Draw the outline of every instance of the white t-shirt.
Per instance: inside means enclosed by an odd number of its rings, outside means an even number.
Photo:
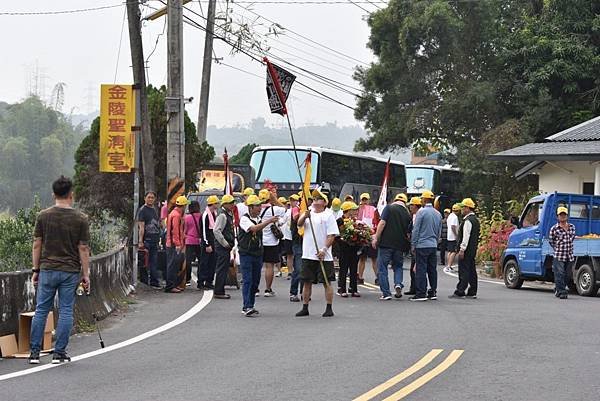
[[[278,206],[274,206],[268,205],[261,210],[260,215],[262,220],[266,220],[274,216],[278,216],[281,220],[285,216],[286,210],[285,208]],[[263,230],[263,246],[275,246],[279,244],[279,240],[274,236],[270,228],[272,224],[268,224]]]
[[[290,223],[291,223],[291,209],[287,209],[285,214],[283,218],[279,221],[279,225],[282,232],[285,240],[292,240],[292,235]]]
[[[238,211],[238,215],[240,218],[241,220],[241,217],[248,213],[248,207],[242,202],[238,203],[236,205]]]
[[[318,249],[324,248],[326,244],[327,235],[339,235],[339,230],[333,212],[329,209],[325,209],[322,213],[316,213],[315,211],[311,211],[311,217],[304,222],[304,232],[302,248],[303,249],[302,259],[318,260],[317,253],[310,226],[309,220],[312,220],[313,225],[317,241]],[[328,247],[324,259],[326,261],[333,261],[332,251],[331,247]]]
[[[456,241],[457,237],[454,233],[451,228],[453,225],[457,227],[456,228],[458,233],[458,227],[459,223],[458,216],[454,213],[450,213],[450,214],[447,219],[447,241]]]
[[[244,232],[248,232],[250,227],[261,223],[261,219],[260,216],[251,219],[255,221],[253,223],[248,216],[241,216],[239,226]]]
[[[329,210],[331,210],[333,214],[336,219],[336,220],[342,217],[343,216],[343,212],[340,208],[337,212],[332,209]]]

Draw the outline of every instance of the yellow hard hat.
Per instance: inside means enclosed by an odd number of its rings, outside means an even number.
[[[219,199],[216,195],[212,195],[207,198],[207,205],[211,205],[219,203]]]
[[[269,200],[271,196],[271,193],[266,189],[261,189],[259,192],[259,199],[264,202],[265,201]]]
[[[406,194],[402,193],[395,195],[394,201],[399,201],[408,202],[408,199]]]
[[[328,197],[323,193],[317,189],[314,189],[312,192],[312,197],[313,199],[319,197],[324,199],[327,204],[328,202]]]
[[[461,203],[463,207],[467,207],[471,209],[475,209],[475,205],[474,201],[470,198],[465,198]]]
[[[360,196],[361,201],[363,199],[365,199],[370,200],[370,196],[369,193],[362,193]]]
[[[178,197],[177,196],[175,204],[178,206],[185,206],[189,204],[187,197],[182,195]]]
[[[254,189],[250,187],[244,188],[243,195],[247,196],[254,195],[255,193]]]
[[[346,201],[354,201],[354,197],[351,195],[349,194],[345,196],[344,199]]]
[[[421,198],[419,197],[412,197],[410,201],[410,205],[422,206]]]
[[[333,199],[332,200],[331,204],[332,208],[337,209],[335,208],[339,209],[342,203],[342,201],[338,198],[337,197]]]
[[[233,203],[235,202],[235,198],[231,195],[229,194],[225,194],[221,199],[221,205]]]
[[[452,211],[460,211],[462,209],[462,205],[459,203],[455,203],[452,207]]]
[[[444,213],[451,213],[451,210],[449,208],[445,208],[447,209],[444,209]]]
[[[435,196],[432,191],[426,190],[422,192],[421,198],[426,199],[434,199],[435,197]]]
[[[285,197],[281,196],[283,197],[279,197],[278,200],[281,204],[287,204],[288,202],[288,201]]]
[[[561,206],[557,208],[557,215],[559,215],[563,213],[567,214],[568,216],[568,209],[566,207],[562,206]]]
[[[359,206],[355,203],[351,201],[346,201],[341,204],[341,209],[342,211],[355,210],[359,208]]]
[[[298,201],[300,200],[300,196],[297,194],[293,194],[289,197],[291,201],[292,200]]]
[[[262,203],[262,202],[257,195],[251,195],[246,199],[245,203],[247,206],[256,205],[261,205]]]

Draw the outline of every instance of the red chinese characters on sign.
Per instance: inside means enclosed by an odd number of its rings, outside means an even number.
[[[117,99],[126,100],[127,98],[127,89],[121,86],[117,85],[112,87],[108,90],[109,98],[110,99]]]
[[[101,86],[101,124],[100,135],[99,168],[101,172],[130,172],[135,164],[134,150],[135,136],[132,130],[132,125],[135,124],[135,104],[133,101],[133,89],[131,85],[107,84]]]
[[[109,127],[108,131],[111,132],[126,132],[126,119],[114,119],[110,118],[108,121]]]
[[[124,150],[126,146],[125,136],[121,135],[109,135],[109,140],[108,145],[109,149],[120,149]]]
[[[110,152],[107,154],[108,158],[108,164],[116,171],[129,171],[132,169],[126,164],[125,159],[125,154],[123,153]]]
[[[123,102],[109,102],[108,105],[108,112],[109,116],[125,116],[126,108],[126,104]]]

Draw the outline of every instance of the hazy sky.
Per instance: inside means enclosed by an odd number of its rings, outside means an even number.
[[[3,57],[0,66],[0,101],[18,102],[37,86],[38,93],[48,98],[57,82],[66,82],[65,112],[75,108],[76,114],[89,112],[98,108],[99,84],[115,82],[128,83],[132,80],[127,23],[125,19],[118,65],[117,60],[125,5],[97,11],[62,15],[17,16],[0,15],[0,33]],[[340,4],[283,4],[286,0],[270,4],[259,4],[267,0],[259,0],[253,5],[242,1],[230,4],[229,15],[236,21],[254,22],[256,32],[265,33],[270,23],[243,9],[250,6],[253,11],[313,40],[366,63],[374,59],[366,47],[369,31],[364,17],[367,13],[349,2]],[[268,124],[277,126],[283,123],[281,117],[270,115],[265,96],[264,68],[242,54],[230,55],[230,47],[215,39],[215,53],[223,62],[261,76],[255,77],[223,65],[213,63],[209,115],[209,125],[226,126],[247,122],[258,116],[265,118]],[[351,78],[353,69],[358,63],[315,45],[293,34],[285,33],[269,43],[272,53],[298,66],[354,87],[359,87]],[[299,92],[305,89],[295,84],[289,104],[290,112],[294,125],[317,124],[336,121],[340,125],[356,124],[352,111],[336,104]],[[195,123],[197,118],[204,38],[204,32],[185,24],[184,29],[184,52],[185,96],[194,96],[194,102],[186,107]],[[0,1],[0,12],[56,11],[118,5],[118,0],[22,0],[18,2]],[[166,83],[166,29],[148,63],[149,83],[158,86]],[[143,34],[145,58],[150,54],[164,25],[164,19],[144,23]],[[299,75],[299,81],[354,107],[354,97]],[[207,1],[195,1],[186,5],[200,14],[200,7],[206,12]],[[204,26],[205,20],[185,10],[186,14]],[[148,1],[146,5],[157,8],[164,6],[158,1]],[[361,2],[359,6],[376,11],[375,5]],[[225,0],[218,0],[218,11],[225,11]],[[373,0],[380,7],[385,6],[380,0]],[[145,7],[144,16],[152,11]]]

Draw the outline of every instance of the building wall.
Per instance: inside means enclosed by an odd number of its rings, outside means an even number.
[[[583,193],[583,182],[594,182],[594,178],[595,166],[587,162],[552,162],[552,164],[545,164],[542,168],[538,170],[539,178],[539,189],[541,193],[551,193],[556,191],[570,193]]]

